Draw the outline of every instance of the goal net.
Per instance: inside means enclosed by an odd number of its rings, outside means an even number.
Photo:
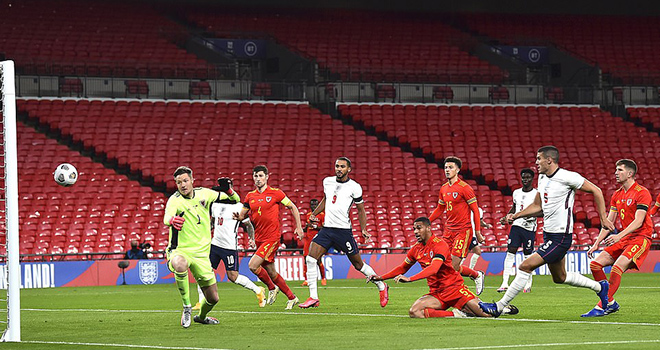
[[[0,293],[0,326],[3,331],[1,339],[4,342],[20,342],[20,274],[18,236],[18,195],[16,119],[15,78],[13,61],[1,61],[0,66],[0,74],[1,106],[0,115],[2,119],[2,144],[0,152],[2,170],[0,174],[0,278],[4,279],[1,283],[4,288]]]

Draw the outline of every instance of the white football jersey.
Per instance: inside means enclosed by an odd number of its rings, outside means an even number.
[[[350,218],[350,210],[354,202],[357,204],[363,203],[362,194],[362,187],[355,181],[351,179],[343,183],[337,181],[335,176],[324,178],[323,183],[325,198],[325,218],[324,227],[346,229],[352,229]]]
[[[573,211],[575,196],[575,191],[583,185],[585,178],[578,173],[559,168],[552,176],[539,175],[538,184],[538,189],[541,200],[544,218],[544,232],[551,233],[563,233],[568,234],[572,233],[573,227]]]
[[[518,188],[513,193],[513,199],[514,213],[518,213],[533,203],[538,192],[538,190],[534,188],[528,192],[524,192],[522,188]],[[521,218],[514,220],[512,226],[518,226],[526,230],[535,232],[537,228],[537,217],[528,217],[526,218]]]
[[[239,222],[232,218],[233,213],[240,212],[244,205],[241,202],[233,204],[221,203],[213,203],[211,206],[211,211],[213,230],[213,236],[211,244],[221,248],[232,250],[238,250],[237,239],[237,233]],[[245,222],[250,221],[246,217]]]

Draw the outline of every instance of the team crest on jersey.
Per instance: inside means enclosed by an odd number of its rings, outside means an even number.
[[[429,255],[430,259],[433,259],[434,257],[434,252],[432,251],[428,253],[430,254]]]
[[[453,192],[452,195],[455,200],[458,196],[458,193],[457,192]]]
[[[627,205],[630,206],[632,202],[632,199],[627,199]]]
[[[144,284],[154,284],[158,279],[158,261],[153,261],[142,260],[138,262],[139,277],[140,281]]]
[[[272,198],[271,196],[267,196],[266,198],[266,202],[270,203],[269,202],[273,199]]]

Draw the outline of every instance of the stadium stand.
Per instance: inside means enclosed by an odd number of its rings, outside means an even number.
[[[158,13],[147,4],[123,2],[92,2],[81,0],[30,0],[13,3],[0,12],[0,49],[7,57],[16,61],[18,71],[24,74],[51,75],[72,75],[136,77],[166,77],[207,78],[211,69],[206,62],[178,47],[168,39],[166,35],[179,35],[186,30]]]
[[[187,13],[187,19],[220,37],[240,37],[271,36],[292,50],[316,61],[321,69],[326,69],[339,74],[341,80],[441,82],[470,83],[499,83],[507,76],[507,72],[470,54],[461,48],[462,44],[471,40],[469,36],[435,18],[414,16],[409,18],[400,14],[395,14],[352,11],[300,11],[288,10],[281,13],[251,9],[249,12],[231,11],[198,10]]]
[[[28,126],[18,123],[17,127],[18,141],[18,159],[20,183],[19,196],[20,246],[21,254],[51,254],[106,253],[95,257],[123,257],[123,252],[130,248],[129,241],[133,239],[149,242],[158,250],[163,250],[167,244],[167,231],[161,221],[166,200],[165,196],[139,184],[74,151]],[[73,163],[79,169],[79,180],[75,186],[64,188],[52,181],[52,173],[59,163]],[[83,259],[92,258],[92,254],[65,258]],[[43,257],[31,256],[26,260],[42,260]]]
[[[343,104],[339,106],[340,113],[354,123],[394,140],[404,146],[440,161],[450,154],[463,158],[464,170],[482,182],[505,193],[520,186],[518,173],[522,167],[533,167],[537,147],[552,143],[558,147],[562,154],[560,163],[563,167],[579,172],[602,188],[605,195],[608,199],[617,187],[613,177],[614,161],[623,158],[633,158],[641,168],[637,179],[653,193],[660,193],[660,184],[653,180],[660,175],[656,165],[660,160],[653,150],[660,147],[660,136],[610,115],[597,107],[555,106],[461,106],[366,104]],[[575,214],[576,220],[583,223],[576,230],[576,244],[590,244],[599,231],[589,228],[598,226],[599,219],[590,199],[586,199],[583,193],[576,197]],[[496,217],[510,209],[496,193],[480,190],[479,195],[485,198],[479,200],[486,211],[493,211]],[[501,238],[500,231],[495,234]],[[485,199],[490,194],[491,200]]]
[[[660,25],[655,17],[600,16],[580,15],[488,14],[467,14],[462,16],[469,27],[479,33],[500,41],[505,44],[530,45],[543,45],[552,44],[594,65],[598,65],[605,75],[615,75],[623,84],[637,85],[648,84],[657,86],[660,82],[660,44],[660,40],[657,35]]]

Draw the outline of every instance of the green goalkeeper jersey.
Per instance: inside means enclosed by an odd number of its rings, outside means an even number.
[[[183,251],[194,256],[208,256],[210,251],[211,239],[211,230],[209,209],[212,203],[217,200],[230,199],[240,202],[240,198],[235,191],[232,196],[206,188],[194,188],[191,198],[187,198],[181,195],[178,191],[169,198],[165,208],[164,223],[170,227],[169,238],[168,251],[176,249]],[[178,230],[168,224],[171,219],[175,215],[184,217],[185,221],[181,230]]]

